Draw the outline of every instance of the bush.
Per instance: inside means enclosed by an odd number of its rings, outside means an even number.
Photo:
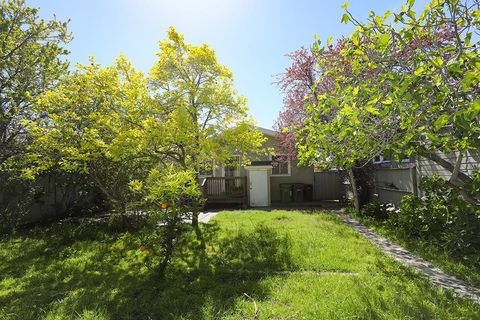
[[[374,218],[375,219],[381,220],[385,220],[389,218],[392,214],[398,213],[398,209],[395,208],[395,206],[389,203],[382,203],[378,201],[374,201],[367,204],[363,207],[361,211],[362,215]]]
[[[195,206],[201,202],[201,194],[193,171],[179,169],[172,166],[153,168],[149,173],[146,181],[134,180],[130,182],[130,188],[137,195],[140,200],[131,203],[130,207],[136,210],[145,212],[147,225],[151,227],[149,232],[154,240],[150,237],[146,237],[144,241],[149,245],[156,254],[160,261],[158,268],[159,275],[163,275],[166,268],[172,256],[178,241],[186,229],[183,223],[186,217],[191,217]]]
[[[0,235],[15,231],[25,220],[28,215],[30,207],[39,196],[39,193],[32,183],[28,182],[23,184],[13,180],[10,175],[0,171]]]
[[[412,195],[405,196],[401,202],[401,209],[399,214],[393,215],[390,221],[396,229],[408,237],[436,243],[444,248],[451,254],[464,256],[465,255],[478,254],[480,251],[480,209],[476,206],[471,204],[464,199],[458,188],[450,184],[437,175],[433,175],[423,179],[420,186],[424,192],[424,196],[420,198]]]

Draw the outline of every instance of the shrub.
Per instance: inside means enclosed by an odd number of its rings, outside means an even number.
[[[159,275],[163,275],[168,264],[174,252],[177,243],[180,237],[184,234],[185,228],[183,222],[185,218],[192,215],[193,206],[201,202],[201,194],[193,171],[177,169],[172,165],[170,166],[152,169],[145,181],[134,180],[130,182],[130,189],[139,196],[140,200],[131,203],[130,207],[134,208],[138,211],[142,211],[146,214],[147,228],[150,227],[149,234],[144,240],[159,259],[158,271]]]
[[[374,201],[367,204],[363,207],[361,211],[362,215],[374,218],[380,220],[385,220],[389,218],[392,214],[398,213],[398,209],[395,208],[395,206],[389,203],[382,203],[378,201]]]
[[[401,212],[397,215],[392,215],[391,223],[401,232],[408,237],[437,243],[443,247],[449,252],[456,255],[466,255],[478,253],[480,249],[480,209],[476,206],[471,204],[464,199],[458,188],[452,185],[437,175],[433,175],[423,179],[420,185],[425,195],[421,198],[411,195],[405,196],[401,202]]]
[[[24,221],[29,212],[29,209],[36,198],[38,198],[39,192],[30,182],[23,184],[21,184],[14,180],[8,175],[0,171],[0,234],[9,233],[15,231]]]

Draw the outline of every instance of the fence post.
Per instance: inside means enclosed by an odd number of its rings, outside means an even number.
[[[410,175],[412,183],[413,193],[413,194],[416,198],[418,195],[418,186],[417,175],[416,166],[412,166],[411,168],[410,166]]]

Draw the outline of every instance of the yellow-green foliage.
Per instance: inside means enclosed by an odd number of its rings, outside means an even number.
[[[183,36],[172,27],[168,31],[167,39],[159,42],[160,50],[157,54],[158,60],[150,72],[156,95],[156,100],[168,114],[167,132],[163,132],[163,138],[177,144],[181,150],[175,150],[185,161],[185,165],[196,170],[202,164],[214,160],[218,163],[222,163],[235,154],[242,156],[246,162],[249,154],[258,153],[261,145],[264,140],[260,132],[255,129],[253,121],[247,115],[246,99],[238,94],[233,85],[233,75],[229,69],[218,62],[214,50],[205,44],[197,46],[186,43]]]
[[[17,156],[22,155],[29,140],[25,138],[25,126],[21,121],[27,119],[37,119],[40,115],[32,109],[38,96],[54,86],[59,77],[67,72],[68,64],[62,57],[69,52],[62,47],[70,41],[71,37],[67,30],[67,22],[63,22],[56,19],[48,20],[40,19],[38,9],[27,6],[24,0],[0,1],[0,69],[1,73],[0,98],[0,166],[9,165],[16,167]]]
[[[63,79],[56,88],[45,93],[37,101],[35,112],[46,115],[39,120],[24,121],[33,137],[29,155],[24,158],[23,174],[27,177],[33,177],[39,173],[53,168],[89,174],[110,201],[118,203],[128,202],[133,195],[127,195],[132,189],[127,186],[132,181],[137,181],[130,185],[139,188],[138,181],[143,181],[163,170],[178,170],[180,175],[189,174],[193,178],[197,177],[199,168],[206,163],[222,163],[236,154],[248,161],[248,156],[261,152],[263,137],[247,114],[246,100],[235,91],[231,71],[217,61],[214,51],[206,45],[196,46],[185,43],[182,36],[170,27],[167,39],[160,42],[158,60],[148,77],[135,70],[131,62],[121,55],[116,60],[113,66],[102,67],[92,59],[89,65],[77,65],[76,71]]]

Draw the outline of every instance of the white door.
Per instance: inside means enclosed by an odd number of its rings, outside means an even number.
[[[269,206],[269,199],[268,176],[268,170],[249,170],[250,198],[250,206],[254,207],[258,207]]]

